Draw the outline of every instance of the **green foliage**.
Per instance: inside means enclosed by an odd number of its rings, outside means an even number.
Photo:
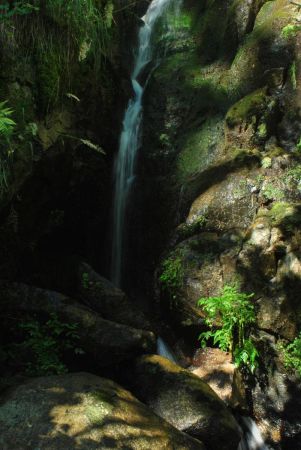
[[[13,111],[11,108],[6,107],[7,101],[2,101],[4,102],[0,102],[0,143],[2,138],[8,141],[12,134],[16,123],[12,120],[10,116],[12,115]]]
[[[182,224],[180,225],[177,230],[180,238],[182,239],[186,239],[200,232],[205,226],[207,222],[207,218],[203,215],[199,215],[192,223],[186,224],[188,223]]]
[[[100,45],[105,44],[106,36],[108,29],[111,27],[113,18],[113,3],[110,1],[105,3],[103,10],[95,5],[98,3],[94,0],[72,0],[67,2],[64,0],[48,0],[46,7],[46,14],[62,27],[67,26],[69,32],[77,41],[79,45],[84,41],[92,41],[96,45],[95,38],[98,37],[103,41],[99,43]],[[100,32],[99,36],[96,35]]]
[[[268,156],[267,156],[263,158],[261,162],[262,167],[266,169],[271,167],[272,163],[272,159]]]
[[[297,150],[301,151],[301,135],[299,139],[299,140],[296,146]]]
[[[239,293],[237,286],[225,285],[220,296],[204,298],[199,299],[198,304],[203,309],[207,316],[205,320],[206,324],[210,327],[210,330],[200,334],[199,338],[201,342],[201,346],[205,347],[209,339],[213,339],[213,344],[218,346],[222,351],[231,351],[233,355],[236,366],[245,366],[253,373],[257,365],[258,352],[251,340],[247,338],[248,327],[255,322],[255,316],[254,307],[250,301],[254,294]]]
[[[292,168],[287,170],[286,174],[285,172],[284,181],[288,184],[292,184],[296,185],[298,190],[301,191],[301,165],[299,164]]]
[[[301,29],[301,25],[287,24],[282,30],[281,34],[284,38],[289,39],[287,38],[294,37]]]
[[[234,361],[236,366],[239,367],[244,366],[249,368],[251,372],[253,374],[258,365],[258,360],[259,354],[253,342],[249,339],[245,339],[241,347],[236,347],[234,351]]]
[[[9,170],[9,160],[13,152],[11,146],[11,137],[14,131],[16,124],[11,118],[13,111],[11,108],[7,107],[7,101],[2,101],[4,102],[0,102],[0,197],[5,192],[8,186]]]
[[[257,132],[258,136],[260,137],[258,138],[265,139],[267,136],[267,127],[265,123],[261,123],[258,127]]]
[[[301,377],[301,331],[298,336],[290,343],[288,345],[280,344],[278,345],[278,349],[282,352],[284,360],[285,367],[296,370]]]
[[[92,80],[100,89],[99,80],[103,75],[102,70],[109,52],[112,33],[113,15],[113,0],[105,0],[101,2],[97,0],[48,0],[44,3],[40,0],[31,0],[27,2],[16,2],[26,8],[26,12],[35,11],[37,13],[20,17],[19,9],[13,8],[13,13],[6,22],[0,44],[7,48],[12,47],[12,49],[24,48],[26,57],[33,58],[37,73],[38,91],[36,96],[39,102],[39,111],[46,114],[64,99],[67,92],[74,91],[77,95],[77,88],[82,86],[82,77],[87,76],[87,69],[94,70]]]
[[[9,19],[14,16],[19,15],[26,15],[39,10],[39,7],[29,2],[23,1],[13,1],[11,7],[8,1],[2,1],[0,4],[0,22],[2,22]]]
[[[283,199],[284,197],[284,191],[280,187],[276,186],[272,183],[268,183],[263,187],[262,191],[263,195],[269,200],[274,200],[279,201]]]
[[[177,290],[182,287],[184,274],[182,258],[178,255],[174,254],[168,258],[163,261],[162,266],[162,272],[160,276],[160,281],[162,285],[163,289],[167,290],[175,299]]]
[[[31,361],[27,363],[27,373],[34,376],[39,375],[61,374],[67,372],[67,367],[62,361],[62,355],[66,350],[71,350],[78,353],[83,351],[75,347],[79,337],[77,333],[78,324],[63,323],[58,318],[56,314],[52,313],[49,320],[43,324],[36,320],[32,319],[20,324],[20,328],[24,331],[26,337],[20,348],[31,355]]]
[[[82,285],[84,289],[88,289],[89,287],[89,274],[86,272],[85,271],[82,275]]]

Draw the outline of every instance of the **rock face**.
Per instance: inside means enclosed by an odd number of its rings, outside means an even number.
[[[76,448],[80,450],[123,449],[133,450],[146,449],[187,450],[205,450],[205,446],[200,442],[178,431],[166,422],[154,414],[127,391],[109,380],[85,373],[79,373],[62,376],[39,378],[28,382],[15,388],[2,399],[0,407],[0,445],[2,450],[30,450],[38,448],[45,450],[63,450]]]
[[[268,443],[274,448],[278,450],[301,450],[301,381],[297,374],[292,373],[288,374],[284,367],[276,347],[276,338],[267,333],[261,332],[258,344],[261,351],[265,356],[263,360],[261,377],[257,379],[252,391],[253,412],[256,420],[259,425],[263,435]]]
[[[248,408],[245,397],[244,386],[240,374],[233,363],[231,355],[216,348],[205,348],[203,349],[198,349],[195,354],[192,362],[192,366],[188,368],[193,374],[199,377],[211,387],[224,402],[234,408],[247,410]]]
[[[153,352],[156,347],[156,338],[152,332],[140,330],[110,321],[104,319],[94,311],[57,292],[44,290],[38,288],[16,283],[9,283],[1,282],[0,306],[3,316],[7,317],[9,314],[14,313],[16,319],[28,314],[31,316],[35,315],[42,318],[52,313],[56,313],[59,319],[68,323],[76,323],[78,326],[77,330],[79,337],[80,345],[86,353],[92,357],[96,367],[102,367],[113,364],[121,360],[130,358],[134,355],[146,352]],[[2,332],[4,337],[9,331],[6,329],[7,323],[2,323]]]
[[[200,6],[184,1],[179,21],[183,40],[179,39],[178,28],[170,37],[166,58],[154,72],[145,95],[144,139],[140,160],[141,166],[139,192],[137,199],[138,208],[143,212],[143,204],[151,205],[150,212],[136,217],[139,241],[139,228],[148,237],[147,253],[150,258],[149,267],[157,258],[157,284],[158,300],[163,314],[180,336],[197,336],[204,326],[203,313],[196,305],[198,298],[219,295],[224,284],[238,283],[242,292],[252,293],[257,318],[255,334],[267,333],[276,340],[283,338],[291,342],[301,328],[300,279],[301,256],[300,252],[301,200],[300,116],[301,82],[300,58],[301,36],[296,27],[301,18],[300,8],[287,0],[263,1],[230,1],[221,6],[219,2],[205,2]],[[277,402],[273,401],[270,409],[263,407],[270,386],[262,390],[260,402],[254,397],[253,414],[259,402],[263,412],[255,416],[266,424],[265,430],[273,429],[273,417],[279,417]],[[259,385],[265,386],[265,373],[275,366],[279,352],[276,346],[270,359],[265,351],[261,353],[264,372],[258,371]],[[295,442],[294,419],[290,416],[283,426],[292,433],[292,442]],[[281,446],[280,441],[265,433],[273,447]],[[142,268],[147,261],[137,253],[137,259]],[[287,430],[286,447],[290,448]],[[192,42],[185,49],[185,42]]]
[[[203,441],[208,449],[236,450],[240,439],[239,428],[234,418],[224,404],[210,387],[196,376],[166,359],[156,354],[136,359],[134,367],[129,375],[132,391],[157,414],[166,420],[175,427]]]

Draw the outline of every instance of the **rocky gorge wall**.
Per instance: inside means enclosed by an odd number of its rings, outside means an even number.
[[[301,134],[300,115],[300,7],[289,1],[275,0],[265,2],[226,1],[185,2],[175,24],[176,33],[162,37],[168,49],[162,64],[154,71],[146,93],[143,144],[140,155],[139,189],[136,198],[138,211],[134,220],[143,245],[139,245],[135,257],[143,267],[154,269],[160,254],[162,263],[157,269],[158,303],[166,318],[181,335],[199,333],[203,323],[203,312],[195,304],[200,297],[218,295],[224,285],[237,282],[244,292],[253,293],[257,319],[255,337],[262,356],[261,371],[251,391],[251,412],[259,420],[266,439],[276,448],[300,448],[300,429],[298,380],[286,373],[277,346],[278,339],[291,340],[299,333],[301,322],[300,283],[301,272],[300,235],[300,185],[301,179],[300,138]],[[167,289],[159,279],[167,264],[173,267],[176,280],[172,289]]]

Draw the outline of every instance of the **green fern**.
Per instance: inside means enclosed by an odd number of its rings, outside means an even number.
[[[13,112],[14,111],[10,108],[6,108],[7,101],[2,101],[4,102],[0,102],[0,139],[1,137],[7,140],[8,141],[13,131],[16,124],[10,117]]]
[[[240,293],[237,286],[225,285],[220,295],[221,296],[202,298],[198,300],[198,304],[206,314],[205,323],[209,326],[210,330],[200,334],[199,339],[203,348],[207,345],[208,340],[213,340],[213,345],[217,345],[222,351],[230,351],[233,355],[235,364],[239,367],[243,366],[252,373],[255,371],[259,354],[252,341],[248,336],[250,327],[255,321],[255,316],[254,305],[250,302],[254,294]]]

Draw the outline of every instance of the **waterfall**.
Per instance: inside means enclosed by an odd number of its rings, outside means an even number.
[[[133,98],[129,102],[124,115],[122,132],[120,138],[119,148],[114,171],[115,187],[113,209],[113,221],[111,261],[111,279],[116,286],[120,286],[125,233],[125,220],[126,212],[129,196],[134,179],[134,175],[136,155],[140,144],[140,135],[142,119],[142,101],[145,85],[141,85],[139,81],[139,77],[147,65],[152,59],[152,50],[151,39],[155,24],[157,20],[172,1],[173,0],[153,0],[150,5],[145,15],[142,19],[144,23],[140,29],[134,67],[131,78],[134,94]]]
[[[242,439],[238,447],[238,450],[269,450],[269,449],[264,442],[259,429],[254,421],[249,417],[241,417],[244,434]]]

